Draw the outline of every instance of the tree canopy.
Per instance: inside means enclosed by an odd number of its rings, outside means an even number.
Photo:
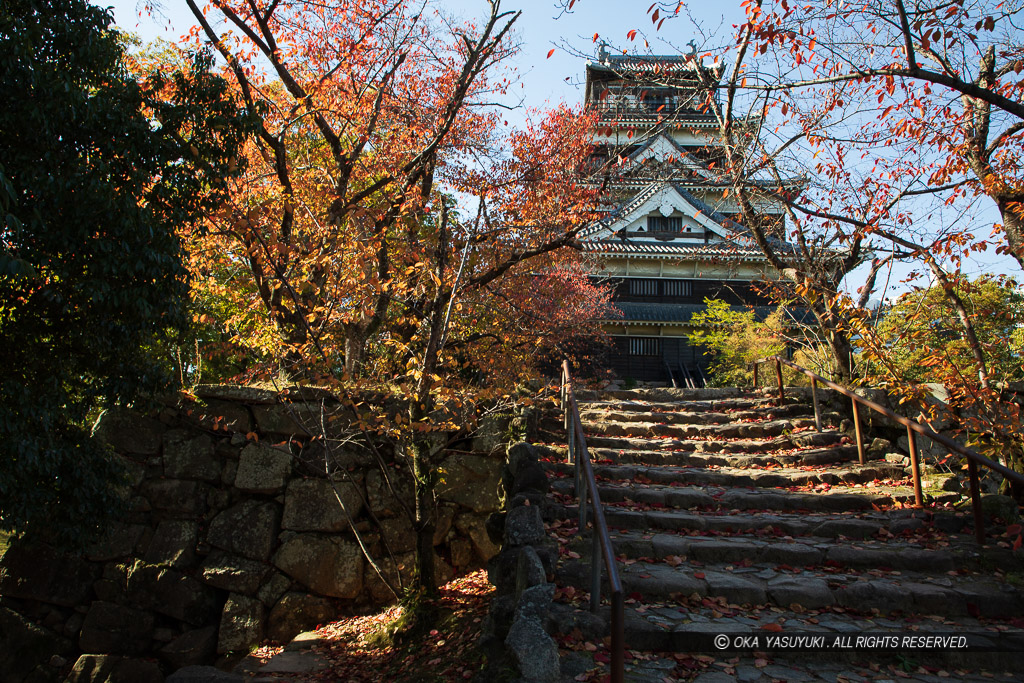
[[[22,531],[33,525],[51,530],[66,540],[92,524],[116,503],[107,484],[117,479],[118,467],[89,438],[88,422],[103,407],[126,402],[161,385],[163,368],[153,349],[187,322],[188,281],[176,228],[195,221],[213,206],[229,175],[242,134],[240,110],[225,96],[224,82],[208,74],[209,58],[196,57],[188,72],[139,81],[130,70],[122,37],[112,29],[110,13],[80,0],[11,0],[0,14],[0,89],[7,94],[0,115],[0,205],[2,244],[0,257],[0,527]]]

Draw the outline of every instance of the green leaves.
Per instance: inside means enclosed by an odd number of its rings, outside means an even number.
[[[10,0],[0,15],[0,91],[10,94],[0,112],[0,302],[0,492],[0,526],[9,529],[44,528],[59,540],[73,540],[83,528],[96,524],[116,506],[110,488],[118,469],[89,437],[88,422],[102,406],[133,401],[143,393],[165,386],[166,364],[152,352],[187,322],[187,278],[176,228],[195,222],[215,205],[244,131],[244,115],[235,109],[222,82],[209,74],[210,58],[197,55],[188,69],[140,87],[126,66],[123,41],[110,27],[110,14],[81,0]],[[166,86],[174,91],[168,102],[156,108],[151,88]]]

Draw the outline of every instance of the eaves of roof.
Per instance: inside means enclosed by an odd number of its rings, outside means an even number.
[[[680,304],[625,302],[615,302],[616,308],[621,312],[621,316],[602,318],[600,322],[621,324],[642,325],[689,324],[694,314],[708,310],[705,304]],[[730,307],[733,312],[753,311],[755,320],[763,321],[776,310],[771,306],[747,306],[735,305]],[[804,309],[785,309],[788,323],[805,324],[814,318]]]

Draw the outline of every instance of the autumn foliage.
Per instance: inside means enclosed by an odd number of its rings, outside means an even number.
[[[347,400],[366,389],[404,405],[400,412],[381,410],[361,422],[362,432],[390,440],[416,481],[413,522],[420,538],[417,586],[433,589],[433,486],[446,435],[471,428],[480,411],[508,400],[523,381],[536,375],[537,359],[572,337],[600,335],[591,322],[607,305],[608,295],[587,279],[576,250],[578,232],[592,218],[598,190],[576,183],[577,170],[588,156],[591,118],[565,106],[530,114],[531,123],[521,130],[510,130],[498,107],[515,75],[504,64],[518,49],[510,31],[519,14],[502,11],[497,1],[479,24],[454,22],[430,4],[397,1],[261,2],[214,0],[204,10],[187,0],[197,23],[189,40],[216,48],[239,101],[261,118],[246,148],[244,175],[234,184],[229,199],[189,241],[198,322],[214,332],[251,376],[285,377],[330,386]]]

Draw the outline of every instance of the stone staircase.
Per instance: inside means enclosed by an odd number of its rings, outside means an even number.
[[[891,668],[912,679],[930,680],[954,670],[953,680],[989,680],[977,671],[1022,671],[1024,665],[1024,564],[1011,547],[1015,530],[1000,520],[990,520],[987,545],[980,548],[973,539],[970,512],[956,509],[961,493],[931,488],[926,509],[912,509],[913,485],[902,457],[874,448],[865,466],[858,465],[856,444],[837,428],[843,417],[837,412],[823,412],[823,431],[817,432],[809,397],[794,389],[784,403],[764,394],[729,389],[641,390],[579,394],[581,415],[619,565],[626,603],[627,680],[827,680],[893,678]],[[565,463],[564,434],[558,421],[550,417],[546,465],[552,485],[544,511],[549,533],[560,546],[557,599],[584,606],[589,583],[590,534],[578,535],[572,466]],[[892,644],[893,640],[856,641],[856,637],[964,636],[968,641],[941,641],[938,649],[880,649],[864,643]],[[783,635],[827,636],[828,647],[806,651],[769,645],[768,639]],[[729,644],[722,649],[713,638],[727,634]]]

